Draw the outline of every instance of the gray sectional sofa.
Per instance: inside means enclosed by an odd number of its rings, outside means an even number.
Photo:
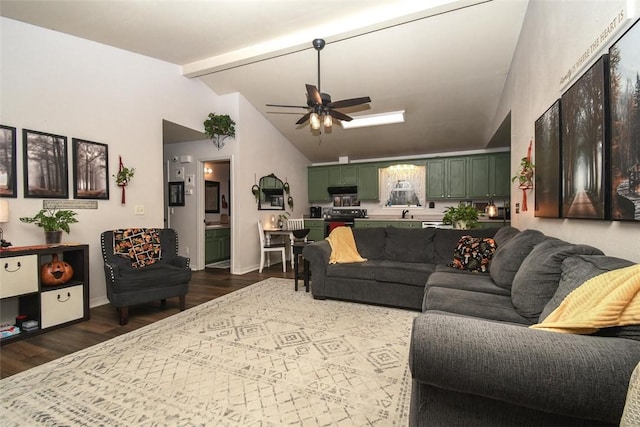
[[[588,279],[604,272],[632,265],[630,261],[606,256],[598,249],[585,245],[572,244],[536,231],[504,227],[498,230],[470,230],[465,233],[480,237],[493,236],[497,245],[487,273],[471,273],[449,267],[456,242],[465,232],[455,230],[354,229],[354,237],[360,254],[370,260],[365,263],[328,266],[328,241],[317,242],[305,248],[303,254],[311,263],[313,294],[315,298],[334,298],[423,310],[415,319],[411,338],[410,365],[413,381],[410,420],[411,426],[611,426],[619,424],[631,373],[640,361],[640,325],[602,329],[594,335],[563,334],[527,328],[548,316],[571,291]]]

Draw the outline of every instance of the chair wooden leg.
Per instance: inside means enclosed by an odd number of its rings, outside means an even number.
[[[186,295],[180,295],[179,298],[179,303],[180,311],[184,311],[186,308]]]
[[[118,310],[119,317],[119,321],[120,325],[126,325],[128,322],[128,306],[123,306],[125,307],[118,307],[117,312]]]
[[[161,308],[164,309],[166,308],[167,303],[166,299],[161,299]]]

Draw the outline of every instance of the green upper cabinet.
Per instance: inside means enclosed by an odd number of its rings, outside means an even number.
[[[502,153],[497,153],[491,156],[490,169],[492,173],[490,176],[490,193],[492,197],[510,198],[511,193],[510,152],[500,152]]]
[[[469,176],[467,188],[467,196],[472,198],[477,197],[485,198],[486,197],[490,197],[490,156],[486,155],[480,156],[472,156],[468,157],[468,168]]]
[[[358,185],[358,173],[356,165],[346,165],[344,166],[335,166],[327,167],[328,171],[328,186],[335,186],[354,185]]]
[[[368,200],[373,201],[379,201],[379,185],[378,164],[363,164],[358,167],[358,196],[359,200],[364,201]]]
[[[323,202],[330,201],[330,197],[327,191],[328,183],[328,167],[308,167],[308,202]]]
[[[467,191],[467,184],[466,180],[467,174],[467,168],[466,157],[454,157],[450,158],[427,159],[427,166],[427,199],[465,198]]]
[[[447,165],[446,172],[446,182],[448,186],[447,198],[462,198],[467,197],[467,178],[466,180],[467,172],[467,166],[466,157],[460,158],[448,158],[446,164]]]
[[[428,199],[441,199],[446,197],[445,172],[445,159],[441,158],[437,159],[431,159],[427,160],[426,165],[427,169],[426,174],[427,183],[426,188],[426,194]]]

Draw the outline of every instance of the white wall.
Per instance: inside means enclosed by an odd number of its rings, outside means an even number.
[[[125,165],[136,169],[136,174],[126,191],[127,203],[123,207],[120,203],[120,191],[110,177],[110,200],[99,200],[97,210],[77,210],[79,223],[71,225],[71,234],[63,236],[63,241],[90,244],[90,297],[92,306],[106,302],[105,280],[100,250],[100,234],[103,230],[131,226],[163,227],[163,198],[162,119],[198,129],[208,113],[218,108],[217,96],[198,80],[191,80],[181,76],[179,68],[175,65],[0,17],[0,36],[2,40],[0,88],[0,123],[18,128],[17,161],[18,169],[18,198],[8,199],[11,217],[9,224],[3,224],[5,237],[17,246],[45,243],[42,228],[19,222],[18,217],[34,215],[42,206],[42,199],[25,199],[22,176],[23,164],[21,130],[25,128],[67,136],[70,152],[72,136],[109,145],[109,177],[118,170],[118,155],[122,155]],[[134,205],[144,205],[145,216],[134,216]],[[72,166],[70,162],[69,169],[71,183]],[[71,185],[68,193],[73,196]]]

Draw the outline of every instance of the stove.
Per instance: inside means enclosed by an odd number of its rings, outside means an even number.
[[[367,218],[367,209],[328,209],[324,214],[325,220],[339,220],[361,218]]]
[[[324,213],[324,217],[325,231],[324,236],[327,237],[334,228],[341,226],[354,227],[354,222],[355,218],[367,218],[367,209],[330,209]]]

